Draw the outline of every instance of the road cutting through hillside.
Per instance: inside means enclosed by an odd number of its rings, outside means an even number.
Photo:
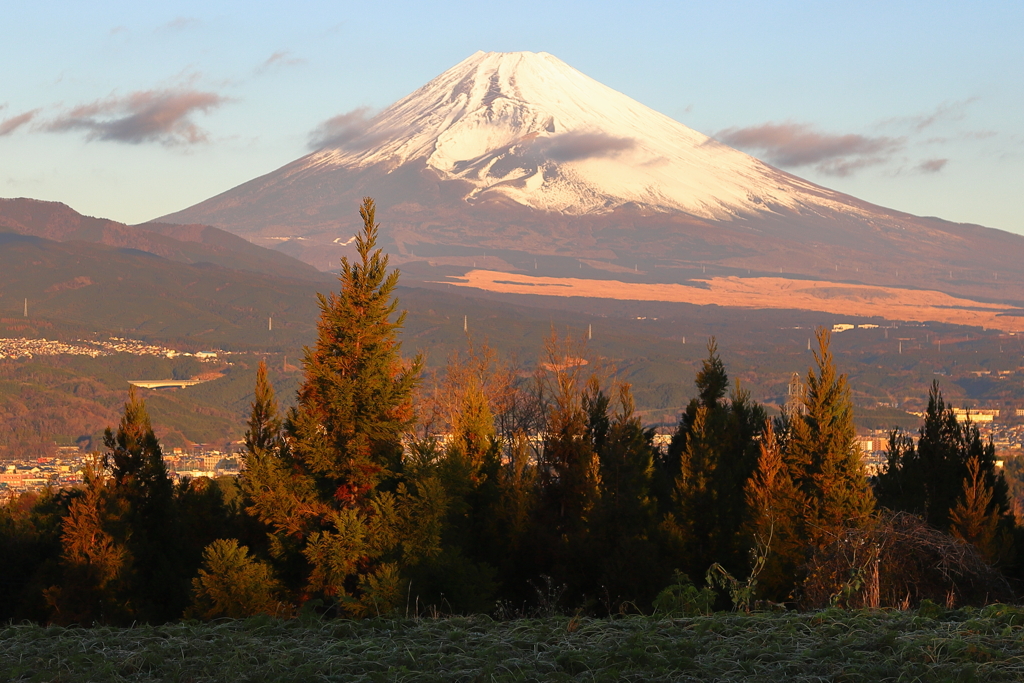
[[[446,283],[501,293],[567,297],[571,296],[625,300],[671,302],[757,309],[797,309],[860,317],[876,317],[897,321],[937,322],[997,329],[1012,332],[1024,329],[1024,309],[1001,304],[979,302],[931,290],[917,290],[826,281],[799,280],[773,277],[719,277],[693,280],[690,285],[635,283],[612,280],[542,277],[483,270],[473,270]]]

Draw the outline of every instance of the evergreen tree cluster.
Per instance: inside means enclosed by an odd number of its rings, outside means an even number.
[[[281,413],[263,364],[258,371],[246,438],[245,468],[239,480],[171,482],[142,400],[130,393],[119,428],[110,431],[83,487],[15,500],[0,514],[1,617],[80,624],[271,615],[285,617],[309,610],[340,617],[483,612],[509,617],[580,608],[597,615],[643,611],[690,614],[721,608],[750,609],[762,603],[811,608],[829,604],[873,606],[940,597],[950,603],[1003,594],[996,566],[1013,575],[1016,528],[991,444],[983,443],[975,426],[958,422],[935,385],[918,439],[899,432],[891,434],[888,464],[871,485],[856,447],[849,385],[836,368],[825,329],[797,398],[775,419],[729,378],[714,338],[695,380],[697,395],[685,408],[668,449],[660,450],[636,413],[630,386],[603,380],[581,346],[551,336],[536,372],[528,377],[485,347],[451,357],[447,372],[425,387],[420,358],[402,359],[399,336],[403,320],[393,294],[399,277],[377,245],[374,203],[367,198],[359,209],[365,226],[356,240],[358,259],[343,259],[338,292],[321,298],[317,343],[306,350],[297,406]]]
[[[949,533],[975,546],[989,563],[1006,564],[1011,560],[1015,522],[1010,509],[1009,490],[1002,473],[997,471],[994,444],[983,442],[976,424],[958,421],[952,406],[946,404],[936,381],[930,390],[927,411],[916,441],[908,434],[895,430],[890,434],[887,465],[876,486],[880,503],[894,510],[910,512],[923,518],[930,526]]]

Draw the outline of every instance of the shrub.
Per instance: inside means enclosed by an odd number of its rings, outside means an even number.
[[[713,611],[713,606],[718,595],[711,589],[706,587],[698,590],[687,575],[677,570],[675,574],[675,582],[661,591],[656,598],[653,604],[656,614],[668,617],[710,615]]]
[[[207,546],[203,553],[203,567],[193,582],[193,602],[185,615],[189,617],[209,620],[223,617],[238,618],[258,615],[287,616],[292,609],[278,598],[280,588],[269,566],[250,555],[247,547],[239,545],[236,539],[219,539]]]

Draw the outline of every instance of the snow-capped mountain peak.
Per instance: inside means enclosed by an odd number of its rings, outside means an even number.
[[[339,166],[353,169],[380,166],[391,169],[419,160],[443,179],[467,181],[473,188],[464,199],[473,202],[498,195],[528,207],[577,215],[605,212],[628,203],[658,211],[680,210],[704,218],[723,219],[765,211],[773,207],[836,206],[833,193],[780,172],[747,155],[719,143],[582,74],[550,54],[478,52],[375,116],[343,143],[322,149],[306,158],[305,169]]]
[[[336,268],[341,257],[353,255],[349,238],[362,227],[356,208],[364,196],[376,199],[383,246],[400,261],[433,272],[433,267],[473,267],[482,258],[498,271],[565,276],[567,268],[581,277],[590,269],[658,282],[683,280],[715,263],[736,275],[766,273],[900,286],[909,282],[960,295],[993,296],[990,279],[975,281],[970,273],[999,273],[1000,296],[1010,296],[1009,273],[1018,273],[1024,239],[995,230],[911,216],[815,185],[734,150],[597,82],[546,53],[477,53],[370,119],[344,114],[320,128],[321,149],[197,204],[159,219],[163,222],[214,225],[264,243],[324,269]],[[664,87],[685,87],[668,76]],[[846,296],[840,287],[827,296]]]

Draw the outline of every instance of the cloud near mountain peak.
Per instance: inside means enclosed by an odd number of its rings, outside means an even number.
[[[636,140],[626,137],[619,137],[599,132],[572,131],[545,138],[539,138],[535,143],[541,153],[549,160],[563,163],[591,158],[607,156],[633,148],[636,144]]]
[[[771,123],[741,128],[728,128],[718,132],[715,137],[726,144],[747,150],[763,152],[768,163],[783,167],[815,166],[818,171],[829,175],[846,176],[863,167],[885,163],[898,151],[905,146],[905,138],[854,134],[831,134],[820,132],[809,124],[791,122]]]

